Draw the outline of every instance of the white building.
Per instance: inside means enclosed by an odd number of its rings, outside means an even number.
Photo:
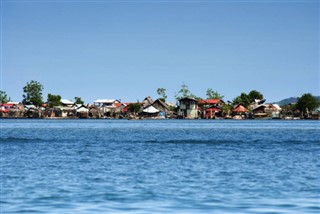
[[[99,99],[95,101],[94,100],[94,105],[98,107],[105,113],[105,112],[109,112],[112,109],[114,109],[118,107],[120,103],[120,101],[115,99]]]
[[[74,102],[71,101],[67,99],[61,99],[60,101],[63,106],[69,106],[70,107],[74,105]]]

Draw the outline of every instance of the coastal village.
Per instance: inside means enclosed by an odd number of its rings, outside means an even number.
[[[124,102],[119,99],[99,99],[90,104],[85,104],[80,97],[74,97],[75,101],[67,99],[61,99],[61,95],[48,94],[46,103],[43,101],[42,92],[43,88],[42,84],[33,80],[26,84],[23,88],[24,93],[22,102],[12,102],[8,97],[5,91],[0,91],[0,118],[36,118],[53,119],[78,118],[101,119],[127,119],[131,120],[154,119],[234,119],[238,120],[245,119],[320,119],[320,103],[318,98],[309,93],[305,93],[300,97],[296,99],[296,103],[292,103],[281,105],[274,103],[267,103],[262,94],[255,90],[251,90],[248,94],[242,93],[231,102],[222,100],[224,96],[210,88],[207,89],[207,98],[205,99],[196,96],[190,92],[187,85],[183,84],[180,90],[175,95],[176,103],[167,102],[166,88],[157,88],[158,99],[154,99],[150,96],[145,97],[142,101],[132,102]]]
[[[192,97],[183,97],[178,100],[177,104],[165,102],[163,98],[153,99],[148,95],[142,102],[122,102],[116,99],[99,99],[90,104],[85,105],[77,103],[67,99],[60,99],[60,105],[50,107],[48,103],[44,103],[40,106],[31,105],[27,105],[17,102],[0,103],[0,118],[45,118],[49,119],[78,118],[107,119],[127,119],[131,120],[152,119],[241,119],[320,119],[320,107],[313,111],[302,113],[298,111],[289,111],[281,107],[277,104],[265,103],[265,100],[255,100],[247,108],[242,102],[231,106],[222,99],[196,99]]]

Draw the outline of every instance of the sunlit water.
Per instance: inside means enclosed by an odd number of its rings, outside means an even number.
[[[320,121],[248,121],[176,120],[138,121],[116,120],[7,120],[1,119],[0,123],[1,127],[1,204],[0,213],[320,213]]]

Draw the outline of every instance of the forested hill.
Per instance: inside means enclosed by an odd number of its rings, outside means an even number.
[[[281,106],[286,105],[292,103],[292,104],[297,102],[297,99],[299,98],[295,97],[289,97],[291,98],[287,98],[280,101],[276,102],[275,103]],[[320,102],[320,96],[316,96],[317,100],[319,100]]]

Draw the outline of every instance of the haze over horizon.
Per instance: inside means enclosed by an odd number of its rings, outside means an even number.
[[[224,100],[231,100],[243,92],[248,93],[252,90],[257,90],[263,94],[269,103],[287,98],[299,96],[305,93],[311,93],[316,96],[320,95],[319,35],[320,5],[318,1],[233,1],[94,1],[11,1],[1,0],[1,87],[13,101],[22,101],[23,88],[30,80],[36,80],[44,85],[43,97],[45,101],[48,93],[60,95],[69,100],[79,95],[87,104],[99,99],[119,99],[130,102],[144,99],[147,95],[157,99],[156,88],[166,88],[169,101],[174,101],[174,94],[179,91],[183,83],[189,86],[191,92],[200,97],[205,97],[207,88],[211,88],[225,96]]]

